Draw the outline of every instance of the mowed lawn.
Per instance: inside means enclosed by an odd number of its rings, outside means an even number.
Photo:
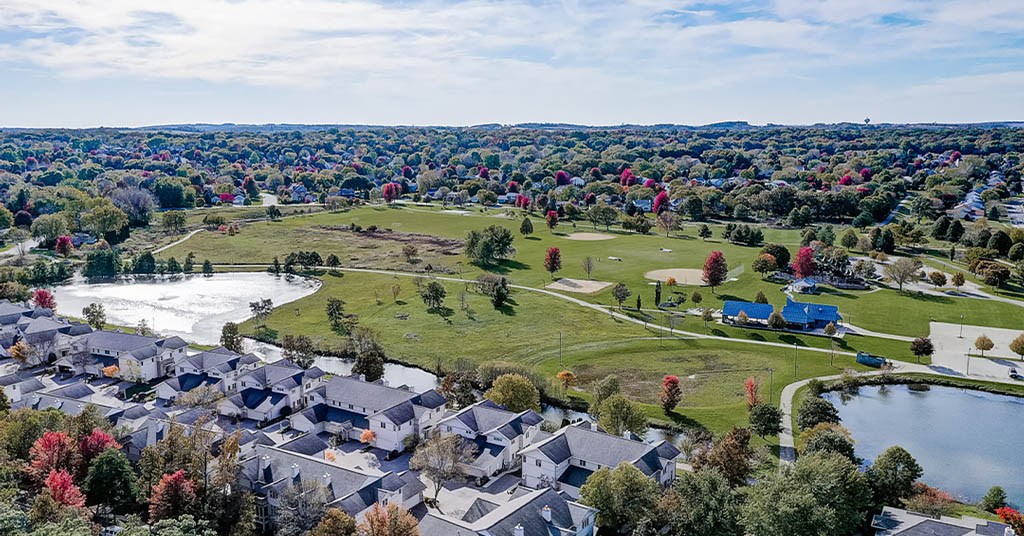
[[[774,369],[776,399],[784,385],[794,380],[794,355],[797,362],[796,378],[804,378],[835,373],[846,367],[860,368],[851,356],[837,355],[833,366],[827,353],[723,341],[659,337],[641,326],[613,318],[604,313],[531,291],[514,291],[511,305],[498,312],[485,297],[477,294],[461,283],[443,282],[447,293],[445,305],[452,310],[444,316],[427,312],[411,278],[362,273],[324,274],[324,285],[317,293],[275,309],[267,324],[280,334],[308,334],[319,344],[340,348],[345,337],[330,331],[324,310],[329,296],[344,299],[346,312],[359,314],[359,324],[376,329],[389,357],[434,369],[451,370],[461,363],[476,365],[486,361],[503,360],[522,363],[553,379],[559,370],[572,369],[580,378],[579,390],[572,394],[586,399],[591,385],[608,374],[618,374],[624,381],[626,393],[660,415],[656,405],[662,379],[667,373],[681,377],[685,395],[680,409],[672,416],[651,415],[680,425],[703,426],[717,432],[746,423],[742,381],[751,376],[762,378],[765,397],[769,393],[770,368]],[[701,320],[691,317],[684,324],[685,328],[704,329]],[[400,285],[398,300],[393,299],[392,286]],[[742,330],[721,326],[740,338]],[[243,325],[243,332],[255,328],[250,320]],[[463,290],[468,312],[460,306]]]

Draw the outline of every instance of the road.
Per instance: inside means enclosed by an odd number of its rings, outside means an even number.
[[[33,248],[37,247],[40,241],[34,238],[30,238],[18,244],[16,244],[12,247],[3,251],[0,251],[0,257],[5,256],[10,256],[19,255],[23,253],[26,253]]]
[[[203,231],[205,229],[197,229],[192,231],[187,234],[182,238],[176,241],[156,249],[152,251],[153,254],[157,254],[163,251],[178,245],[186,241],[196,234]]]

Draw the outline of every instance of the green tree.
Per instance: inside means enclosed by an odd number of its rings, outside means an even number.
[[[222,328],[222,332],[220,340],[220,344],[233,352],[240,354],[244,352],[244,340],[239,330],[237,323],[231,322],[226,322]]]
[[[107,204],[102,204],[88,212],[82,216],[82,223],[84,227],[92,231],[98,238],[102,238],[109,233],[115,232],[128,224],[128,217],[124,212],[108,202]]]
[[[418,471],[429,479],[434,487],[434,499],[436,500],[440,490],[448,482],[462,482],[467,478],[465,467],[473,462],[476,446],[457,434],[437,434],[419,445],[409,462],[410,469]]]
[[[313,342],[308,336],[299,334],[298,336],[286,335],[283,341],[283,353],[285,358],[304,369],[310,368],[314,363],[316,356],[316,350]]]
[[[111,508],[115,514],[123,514],[136,510],[138,503],[138,489],[136,476],[132,467],[126,456],[121,452],[113,448],[107,448],[91,462],[83,487],[89,505],[105,505]]]
[[[105,307],[100,303],[91,303],[83,309],[83,316],[91,327],[96,330],[100,330],[105,326],[106,322]]]
[[[345,325],[344,301],[338,298],[333,297],[329,297],[326,304],[326,315],[331,326],[334,331],[339,333],[343,333],[347,332]]]
[[[186,216],[184,211],[166,211],[161,218],[161,226],[167,231],[176,233],[180,233],[184,231],[186,223]]]
[[[609,374],[599,381],[595,387],[593,393],[593,401],[590,407],[590,412],[596,416],[600,416],[600,409],[602,402],[611,396],[619,393],[621,389],[621,381],[617,376]]]
[[[504,374],[496,378],[490,389],[485,392],[484,397],[497,404],[505,407],[510,411],[517,413],[530,409],[540,412],[540,395],[538,390],[528,378],[517,374]]]
[[[44,214],[37,217],[33,222],[31,226],[31,235],[41,240],[43,245],[48,247],[56,243],[58,237],[68,234],[68,228],[67,221],[61,214]]]
[[[979,505],[980,508],[988,512],[994,512],[998,509],[1006,506],[1007,496],[1004,490],[999,486],[993,486],[982,499]]]
[[[805,430],[813,427],[821,423],[832,423],[836,424],[840,422],[838,411],[833,404],[826,400],[818,397],[810,397],[803,402],[797,412],[797,424],[800,430]]]
[[[619,308],[621,309],[623,303],[631,294],[631,292],[627,286],[623,282],[619,282],[613,287],[612,292],[612,296],[618,303]]]
[[[474,263],[484,266],[491,266],[514,255],[513,238],[512,231],[500,226],[492,225],[482,230],[472,230],[468,232],[465,244],[465,253]]]
[[[363,375],[367,381],[373,382],[384,376],[384,350],[375,331],[367,327],[359,326],[350,331],[344,350],[347,355],[354,357],[355,361],[352,372],[358,375]]]
[[[858,241],[858,235],[854,229],[850,228],[842,236],[840,244],[848,250],[852,250],[857,247]]]
[[[443,305],[444,300],[446,296],[446,290],[442,284],[435,280],[432,280],[421,287],[420,294],[424,304],[426,305],[429,311],[435,311],[440,309]]]
[[[739,521],[739,508],[742,503],[738,494],[733,491],[728,481],[720,472],[713,468],[705,468],[695,472],[685,471],[680,472],[670,491],[679,497],[679,502],[671,503],[673,512],[669,517],[670,535],[698,535],[739,536],[743,534]]]
[[[590,475],[580,489],[580,502],[598,510],[597,525],[624,534],[642,520],[646,514],[654,509],[659,499],[660,491],[658,484],[628,462],[623,462],[613,470],[607,467],[602,468]]]
[[[620,436],[627,431],[642,437],[647,431],[648,427],[646,416],[641,406],[620,394],[613,394],[601,402],[597,424],[609,434]]]
[[[759,436],[763,439],[767,436],[771,436],[778,435],[782,430],[782,413],[780,409],[768,403],[758,403],[750,408],[749,417],[749,422],[751,427],[751,431]]]
[[[534,232],[533,225],[529,217],[524,217],[519,230],[522,235],[528,236]]]
[[[910,453],[897,445],[888,449],[876,458],[875,462],[868,468],[867,475],[874,491],[875,504],[880,506],[887,505],[902,504],[901,500],[908,498],[913,494],[913,485],[923,474],[923,470]]]
[[[202,266],[202,273],[204,276],[208,276],[212,275],[214,271],[212,263],[208,260],[204,260]]]

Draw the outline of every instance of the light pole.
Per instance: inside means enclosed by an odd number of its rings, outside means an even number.
[[[563,367],[562,354],[562,333],[560,330],[559,335],[559,365],[561,369]]]
[[[960,314],[960,330],[958,339],[959,338],[963,339],[962,332],[963,330],[964,314]]]
[[[797,359],[798,355],[798,348],[797,343],[794,343],[794,381],[796,381],[798,373],[798,363]]]
[[[773,387],[774,383],[774,368],[769,368],[768,370],[770,374],[770,394],[769,403],[772,404],[774,403],[774,397],[773,395],[774,391]]]
[[[969,371],[970,365],[970,358],[971,360],[970,353],[970,348],[969,346],[966,356],[967,361],[966,368],[966,375],[968,376],[970,375]]]

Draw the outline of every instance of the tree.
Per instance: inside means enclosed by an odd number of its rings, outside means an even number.
[[[901,293],[904,285],[918,278],[922,267],[921,261],[915,258],[902,257],[884,266],[883,274],[886,279],[897,284]]]
[[[74,248],[73,244],[69,236],[59,236],[56,243],[55,248],[55,252],[62,257],[65,258],[69,257]]]
[[[560,251],[559,247],[552,247],[547,249],[544,261],[544,267],[552,276],[552,280],[554,277],[554,273],[562,269],[562,263]]]
[[[204,276],[208,276],[212,275],[214,271],[212,263],[208,260],[204,260],[202,266],[202,273]]]
[[[446,290],[437,280],[433,280],[422,286],[420,293],[422,301],[427,307],[428,311],[433,311],[438,310],[443,306],[443,302],[446,296]]]
[[[703,270],[703,282],[711,287],[714,295],[715,287],[725,282],[728,271],[728,267],[723,253],[719,251],[713,251],[707,256]]]
[[[34,349],[23,340],[20,340],[11,346],[8,350],[12,358],[25,365],[31,359],[34,354]]]
[[[965,277],[963,272],[957,272],[953,274],[951,282],[958,292],[961,287],[965,284]]]
[[[540,411],[540,394],[538,390],[528,378],[518,374],[503,374],[495,379],[491,388],[484,393],[485,398],[497,404],[505,407],[510,411],[517,413],[530,409],[536,411]]]
[[[582,267],[586,274],[588,279],[590,279],[593,268],[594,270],[595,261],[592,257],[586,256],[581,262]]]
[[[747,501],[741,508],[740,520],[747,533],[762,536],[818,536],[826,534],[854,534],[863,525],[871,497],[870,487],[856,465],[843,457],[832,454],[817,454],[798,458],[791,470],[763,480],[748,490]]]
[[[704,323],[705,331],[707,330],[708,324],[714,320],[714,316],[710,308],[707,308],[702,311],[701,316],[702,320]]]
[[[857,247],[858,243],[858,236],[855,230],[851,228],[846,231],[842,236],[840,244],[849,251]]]
[[[33,302],[36,307],[53,310],[56,310],[56,300],[52,293],[44,289],[38,289],[33,294]]]
[[[650,512],[654,510],[660,494],[659,486],[654,480],[649,478],[629,462],[622,462],[614,470],[604,467],[591,474],[580,489],[580,502],[598,510],[597,524],[620,533],[625,533],[639,522]]]
[[[660,398],[663,411],[667,414],[674,410],[681,400],[682,394],[677,376],[666,375],[663,381],[662,390]]]
[[[744,385],[745,398],[749,409],[762,402],[759,392],[760,383],[758,378],[752,376],[745,380]]]
[[[83,436],[79,439],[78,452],[81,465],[87,468],[91,463],[93,459],[106,450],[111,448],[117,450],[121,450],[121,445],[107,432],[98,428],[94,428],[90,433]]]
[[[760,274],[763,280],[767,273],[775,272],[778,268],[775,257],[770,254],[765,253],[759,255],[752,263],[752,269]]]
[[[621,309],[624,302],[631,294],[631,292],[627,286],[623,282],[619,282],[614,286],[612,290],[612,294],[613,298],[617,301],[619,308]]]
[[[1019,355],[1024,360],[1024,334],[1021,334],[1011,341],[1009,345],[1010,350]]]
[[[258,326],[266,327],[266,322],[274,308],[272,300],[269,298],[266,298],[251,302],[250,301],[249,306],[253,318]]]
[[[855,454],[854,443],[848,430],[837,424],[823,423],[801,434],[801,444],[799,449],[800,455],[809,455],[813,453],[834,453],[842,455],[853,463],[859,466],[862,462]]]
[[[92,231],[98,238],[102,238],[109,233],[117,231],[128,224],[128,217],[124,212],[111,204],[107,203],[99,206],[93,209],[82,216],[82,223],[84,227]]]
[[[557,225],[559,221],[558,212],[554,210],[549,210],[545,216],[545,220],[548,227],[551,233]]]
[[[85,504],[85,500],[78,486],[73,483],[73,478],[68,472],[61,470],[62,471],[51,470],[44,483],[45,487],[55,502],[65,507],[76,508],[82,508]]]
[[[375,503],[371,509],[365,514],[365,522],[358,527],[358,535],[363,536],[419,536],[418,520],[395,502],[390,502],[385,508],[379,503]]]
[[[929,274],[929,281],[934,285],[932,286],[936,288],[945,286],[947,282],[947,278],[945,274],[938,271],[934,271]]]
[[[749,415],[749,420],[751,431],[759,436],[763,439],[767,436],[771,436],[778,435],[782,430],[782,413],[780,409],[768,403],[759,403],[750,408]]]
[[[659,227],[665,231],[666,237],[669,237],[672,231],[679,229],[679,220],[675,212],[668,210],[664,210],[659,213],[655,212],[658,214],[656,222]]]
[[[590,407],[590,412],[596,416],[600,416],[600,409],[602,402],[611,396],[620,392],[621,386],[621,382],[617,376],[609,374],[597,383],[593,391],[593,401]]]
[[[1004,490],[999,486],[994,486],[990,488],[979,504],[980,508],[988,512],[994,512],[1006,506],[1007,496]]]
[[[384,351],[378,339],[377,333],[370,328],[359,326],[351,331],[348,338],[344,349],[346,354],[355,358],[355,362],[352,370],[352,374],[363,375],[367,381],[374,382],[384,376]]]
[[[492,225],[482,230],[472,230],[468,232],[465,244],[465,253],[474,263],[485,266],[490,266],[510,257],[516,252],[513,246],[513,236],[511,231],[504,227]]]
[[[788,249],[783,245],[775,243],[768,243],[763,246],[759,254],[768,254],[774,257],[779,268],[783,268],[789,265],[791,256]]]
[[[167,232],[180,233],[184,231],[186,224],[186,214],[182,211],[166,211],[161,218],[161,225]]]
[[[922,336],[916,338],[911,342],[910,347],[911,352],[917,357],[918,363],[920,363],[922,357],[930,357],[934,352],[934,346],[930,338]]]
[[[797,424],[800,430],[805,430],[813,427],[821,423],[839,423],[840,419],[838,411],[833,404],[826,400],[818,397],[810,397],[804,401],[798,410],[797,415]]]
[[[639,405],[620,394],[614,394],[605,399],[601,404],[600,416],[597,422],[599,426],[609,434],[620,436],[627,431],[631,432],[639,436],[643,436],[648,428],[647,420],[643,410]]]
[[[576,375],[571,371],[567,370],[563,370],[556,375],[556,377],[562,387],[563,396],[567,396],[568,388],[575,385],[577,381]]]
[[[77,462],[77,450],[74,440],[63,432],[45,431],[34,443],[30,451],[29,465],[26,469],[27,474],[38,484],[43,484],[52,471],[58,471],[73,472]]]
[[[386,203],[391,204],[401,195],[401,187],[398,183],[390,182],[383,186],[381,191],[382,197]]]
[[[710,228],[707,224],[702,224],[698,229],[698,236],[704,241],[711,237],[713,233]]]
[[[344,333],[347,331],[345,325],[344,301],[338,298],[333,297],[329,297],[326,304],[325,309],[326,315],[333,331],[340,333]]]
[[[511,289],[507,279],[504,277],[489,273],[485,273],[478,276],[475,284],[477,291],[489,297],[494,308],[499,310],[505,303],[511,294]]]
[[[816,264],[813,250],[809,247],[801,247],[793,263],[792,268],[795,276],[799,278],[804,278],[812,276],[816,273]]]
[[[868,478],[874,490],[875,505],[884,505],[901,504],[902,499],[909,498],[913,493],[913,484],[923,475],[923,470],[913,457],[905,449],[894,445],[878,456],[872,465],[867,470]]]
[[[519,228],[520,233],[524,236],[528,236],[534,232],[533,224],[528,216],[524,218]]]
[[[665,517],[665,524],[669,534],[674,536],[690,535],[741,536],[743,533],[738,521],[739,507],[742,502],[739,495],[733,491],[725,477],[718,471],[713,468],[705,468],[695,472],[686,471],[680,472],[671,489],[660,500],[656,517]]]
[[[227,349],[233,352],[240,354],[244,352],[244,339],[241,335],[237,324],[233,322],[226,322],[222,328],[222,332],[220,340],[220,344]]]
[[[1005,507],[997,509],[996,513],[1000,520],[1009,525],[1013,530],[1017,536],[1024,536],[1024,516],[1018,511],[1012,508]]]
[[[307,335],[299,335],[295,336],[289,335],[285,335],[283,342],[283,353],[285,358],[304,369],[310,368],[314,363],[316,356],[316,350],[313,342]]]
[[[303,480],[297,484],[287,487],[281,495],[281,499],[277,508],[275,521],[277,534],[284,536],[303,536],[315,527],[325,515],[328,498],[328,491],[318,480]]]
[[[195,506],[197,499],[196,495],[197,485],[186,477],[184,470],[180,469],[171,474],[166,474],[161,477],[160,481],[153,489],[149,502],[149,515],[151,521],[173,518],[188,512]]]
[[[115,514],[123,514],[131,511],[136,507],[138,490],[137,479],[130,463],[125,455],[116,449],[110,448],[105,450],[93,460],[86,476],[83,487],[90,505],[104,504],[110,507]]]
[[[133,261],[132,272],[136,274],[152,274],[156,272],[156,262],[154,257],[151,252],[145,252],[137,256]]]
[[[465,466],[473,462],[476,446],[456,434],[436,434],[418,446],[409,462],[410,469],[420,472],[430,480],[434,487],[434,499],[436,500],[440,490],[447,482],[461,482],[466,479]]]
[[[733,487],[745,485],[747,478],[753,470],[752,463],[754,452],[749,446],[750,438],[750,431],[745,428],[733,427],[731,431],[714,443],[712,447],[698,453],[693,459],[693,469],[698,470],[707,467],[718,469]]]
[[[32,236],[41,240],[42,244],[48,247],[55,244],[59,236],[66,235],[68,231],[67,220],[62,216],[58,214],[46,214],[38,216],[32,223],[30,230]]]
[[[309,536],[355,536],[357,527],[356,520],[339,508],[328,508],[324,516],[316,526],[310,531]]]
[[[981,351],[982,358],[984,356],[984,352],[993,348],[994,344],[992,340],[986,335],[982,334],[976,339],[974,344],[975,348]]]

